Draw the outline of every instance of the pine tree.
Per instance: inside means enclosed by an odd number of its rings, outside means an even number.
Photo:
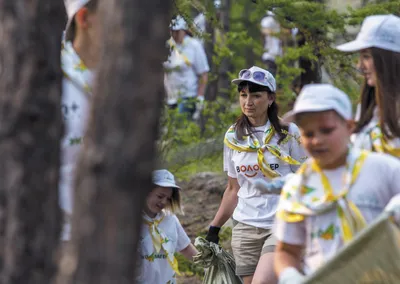
[[[62,74],[60,66],[60,54],[62,30],[64,26],[64,9],[62,1],[32,0],[0,0],[0,60],[1,64],[0,91],[0,158],[1,162],[0,181],[0,283],[8,284],[19,283],[49,283],[56,271],[55,256],[60,237],[61,223],[61,214],[58,204],[58,177],[60,158],[60,141],[62,134],[61,101],[61,84]]]

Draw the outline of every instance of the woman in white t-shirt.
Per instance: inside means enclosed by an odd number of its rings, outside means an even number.
[[[139,248],[141,260],[136,283],[143,284],[163,284],[167,283],[172,284],[176,283],[176,276],[179,272],[178,264],[174,254],[179,252],[190,260],[197,254],[197,250],[192,244],[177,218],[173,213],[181,211],[180,196],[180,188],[176,185],[174,177],[169,171],[164,169],[154,171],[153,176],[153,181],[155,188],[151,191],[146,200],[145,208],[143,214],[143,223]]]
[[[204,95],[208,79],[209,66],[204,48],[199,40],[189,36],[187,23],[181,16],[177,16],[172,22],[170,27],[171,31],[171,39],[168,40],[168,45],[171,51],[167,61],[164,62],[165,76],[164,82],[167,95],[167,104],[172,108],[177,106],[180,113],[185,113],[190,117],[196,112],[196,101],[204,101]]]
[[[337,47],[340,51],[351,52],[358,51],[360,55],[359,59],[358,68],[363,74],[365,78],[364,86],[361,95],[361,100],[357,117],[358,123],[352,141],[355,147],[388,154],[400,158],[400,126],[399,122],[400,112],[399,106],[400,98],[400,18],[393,15],[376,15],[367,17],[363,23],[360,32],[355,40]]]
[[[238,79],[233,80],[234,84],[238,85],[242,114],[234,125],[230,127],[225,136],[224,163],[224,169],[228,175],[228,185],[217,213],[211,224],[208,234],[206,238],[210,241],[218,243],[218,233],[221,226],[233,215],[234,220],[238,222],[234,227],[232,233],[232,248],[236,264],[236,273],[243,278],[245,284],[250,283],[275,283],[276,279],[273,269],[273,254],[275,243],[271,230],[280,195],[265,191],[259,185],[261,181],[270,181],[277,177],[283,177],[296,171],[305,158],[305,154],[298,140],[299,132],[296,124],[283,125],[278,116],[278,106],[275,100],[276,83],[274,77],[267,71],[258,67],[253,67],[240,71]]]

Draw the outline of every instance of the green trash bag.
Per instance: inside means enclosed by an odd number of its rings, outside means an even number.
[[[195,241],[195,245],[199,253],[193,258],[195,263],[205,268],[205,275],[203,281],[204,284],[243,284],[242,280],[235,274],[235,262],[233,256],[220,247],[219,245],[209,242],[203,238],[197,237]]]

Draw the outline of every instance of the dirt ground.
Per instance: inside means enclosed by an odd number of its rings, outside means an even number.
[[[188,183],[182,185],[182,203],[184,206],[184,211],[185,215],[178,217],[186,232],[193,242],[200,235],[204,236],[206,234],[209,225],[218,209],[226,183],[226,179],[225,177],[210,173],[205,173],[197,176]],[[201,280],[196,277],[178,277],[178,284],[201,284]],[[230,247],[229,241],[225,241],[221,245],[225,248],[229,249]]]

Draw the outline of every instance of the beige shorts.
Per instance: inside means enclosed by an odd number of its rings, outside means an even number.
[[[273,235],[271,229],[264,229],[244,224],[239,222],[232,230],[232,240],[231,244],[236,266],[236,274],[239,276],[253,275],[256,269],[260,257],[265,253],[274,252],[276,243],[277,241]]]

